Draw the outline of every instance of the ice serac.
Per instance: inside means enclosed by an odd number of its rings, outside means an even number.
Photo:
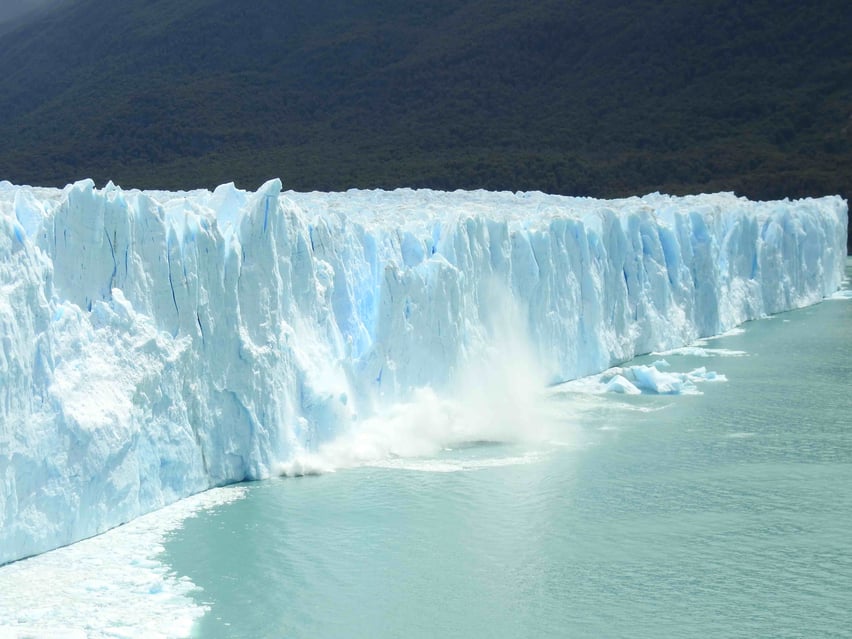
[[[213,191],[178,193],[125,191],[111,184],[100,191],[88,180],[57,190],[0,184],[0,564],[95,534],[177,499],[212,486],[269,475],[277,464],[353,428],[376,412],[427,388],[437,396],[451,389],[467,366],[516,337],[528,344],[544,383],[600,372],[639,353],[675,348],[757,317],[816,302],[839,288],[845,257],[847,206],[839,197],[760,203],[725,194],[677,198],[657,194],[615,201],[567,198],[534,193],[441,192],[401,190],[302,194],[282,191],[277,179],[248,194],[226,184]]]

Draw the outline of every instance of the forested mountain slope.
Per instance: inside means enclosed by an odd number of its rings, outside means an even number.
[[[0,34],[0,179],[58,186],[84,176],[129,187],[188,188],[233,181],[251,189],[274,175],[296,190],[399,186],[531,190],[611,197],[659,190],[674,193],[729,190],[755,198],[852,193],[852,14],[847,0],[808,2],[723,0],[686,3],[671,1],[551,0],[523,3],[505,0],[254,0],[250,3],[227,0],[70,0]]]

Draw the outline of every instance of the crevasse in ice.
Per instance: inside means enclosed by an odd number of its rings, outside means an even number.
[[[536,193],[443,192],[406,190],[308,194],[288,192],[274,179],[252,194],[224,184],[215,190],[180,193],[125,191],[111,184],[100,191],[88,180],[57,190],[0,184],[0,564],[98,533],[167,503],[215,485],[268,476],[279,463],[330,440],[372,414],[427,388],[438,395],[453,387],[465,366],[488,350],[501,349],[507,333],[497,328],[508,307],[520,318],[510,325],[529,345],[544,384],[596,373],[640,353],[675,348],[760,316],[816,302],[839,288],[845,257],[847,206],[839,197],[760,203],[722,194],[677,198],[657,194],[614,201],[552,196]]]

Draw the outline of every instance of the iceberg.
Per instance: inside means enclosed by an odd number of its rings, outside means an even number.
[[[617,366],[609,369],[600,374],[581,378],[561,384],[555,392],[559,393],[588,394],[594,395],[608,393],[627,395],[649,394],[658,395],[686,395],[701,394],[696,385],[706,382],[727,382],[725,375],[700,367],[687,372],[670,372],[659,370],[669,368],[669,363],[663,359],[646,366],[641,364],[625,367]],[[681,349],[675,349],[672,353],[676,353]],[[710,355],[699,355],[706,358]]]
[[[189,495],[214,487],[276,474],[282,465],[347,433],[349,437],[374,416],[420,398],[440,398],[479,379],[499,378],[499,365],[524,371],[523,378],[543,386],[602,372],[639,354],[678,348],[751,319],[820,301],[840,288],[845,261],[847,205],[840,197],[756,203],[728,193],[682,197],[656,194],[609,201],[541,194],[413,190],[294,193],[274,179],[252,193],[224,184],[213,191],[167,192],[123,190],[111,183],[101,190],[89,179],[57,190],[0,183],[0,565],[89,537]],[[641,385],[642,370],[616,382],[622,393]],[[662,392],[661,379],[645,379]]]

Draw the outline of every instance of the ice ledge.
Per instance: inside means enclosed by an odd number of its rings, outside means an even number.
[[[816,302],[838,290],[845,261],[847,205],[840,197],[756,203],[728,194],[673,197],[658,194],[612,201],[522,193],[411,191],[285,192],[277,179],[251,194],[226,184],[214,190],[173,193],[126,191],[112,184],[99,191],[89,179],[59,190],[0,184],[0,564],[84,538],[210,486],[265,476],[297,453],[307,451],[426,389],[439,399],[471,377],[478,361],[493,364],[478,378],[500,380],[500,370],[526,364],[531,382],[543,384],[600,372],[639,353],[672,349],[760,316]]]

